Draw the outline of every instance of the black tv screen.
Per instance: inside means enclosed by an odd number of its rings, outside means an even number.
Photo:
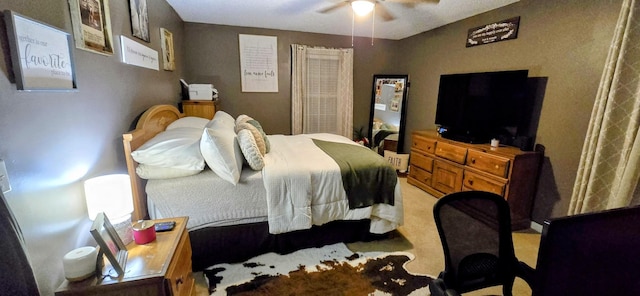
[[[513,71],[506,71],[441,75],[440,79],[436,114],[435,123],[446,131],[443,136],[456,140],[474,143],[482,143],[489,142],[491,138],[506,136],[516,137],[518,127],[527,114],[523,114],[526,109],[526,86],[528,75],[528,70],[515,70]]]
[[[640,266],[640,207],[637,206],[551,219],[545,222],[542,234],[536,267],[537,279],[533,292],[533,296],[578,295],[640,295],[640,276],[638,270]]]

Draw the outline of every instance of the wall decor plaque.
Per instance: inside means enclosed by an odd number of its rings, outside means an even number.
[[[466,42],[466,47],[470,47],[492,43],[506,40],[515,39],[517,38],[520,16],[470,29],[469,29]]]
[[[17,90],[26,91],[73,91],[77,89],[71,37],[68,33],[10,10],[5,10],[4,14],[12,64]]]

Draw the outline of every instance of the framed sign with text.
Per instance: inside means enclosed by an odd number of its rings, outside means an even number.
[[[77,90],[73,53],[72,38],[70,34],[50,26],[21,15],[6,9],[4,13],[12,64],[17,89],[28,91],[70,91]]]
[[[480,45],[513,39],[517,38],[520,17],[515,17],[513,18],[469,29],[466,42],[466,47],[470,47]]]

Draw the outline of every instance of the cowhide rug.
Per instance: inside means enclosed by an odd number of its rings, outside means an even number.
[[[232,264],[218,264],[207,268],[204,272],[209,282],[209,291],[212,295],[429,295],[428,284],[433,280],[431,276],[411,274],[403,267],[406,263],[414,259],[414,255],[406,252],[397,252],[389,253],[379,252],[353,253],[342,243],[318,248],[305,249],[284,255],[270,253],[255,257],[242,263]]]

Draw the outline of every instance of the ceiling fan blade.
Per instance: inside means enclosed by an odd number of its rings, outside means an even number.
[[[351,3],[348,1],[344,1],[339,3],[338,3],[318,11],[320,13],[328,13],[345,6],[349,5]]]
[[[394,16],[382,5],[378,3],[375,9],[377,14],[378,12],[381,17],[382,17],[383,21],[390,21],[395,20],[395,16]]]
[[[437,4],[441,1],[439,0],[386,0],[384,1],[399,3],[408,8],[413,8],[417,5],[416,4],[426,3],[424,4]]]

